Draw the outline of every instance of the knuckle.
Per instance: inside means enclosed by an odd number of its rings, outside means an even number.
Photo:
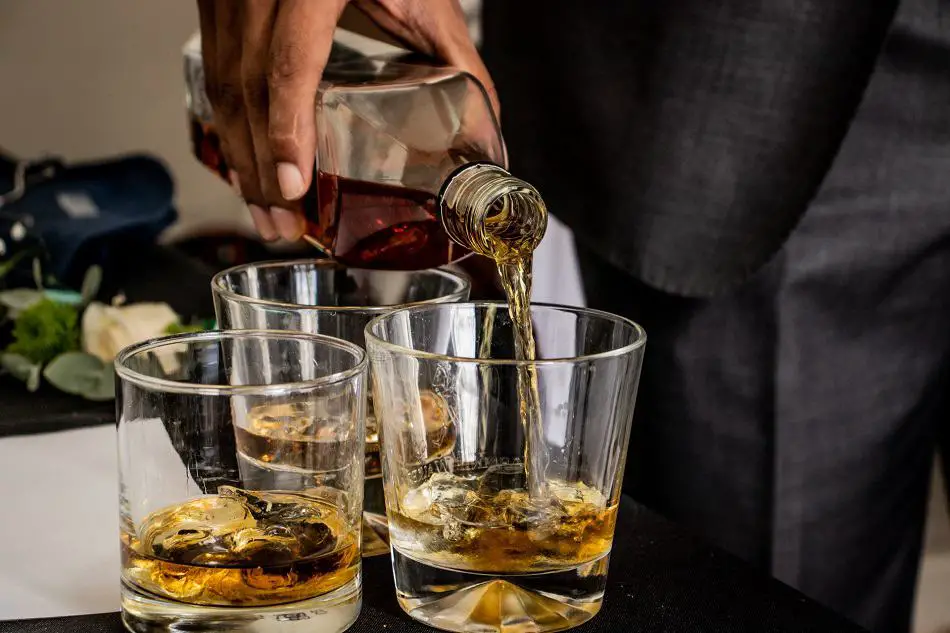
[[[307,69],[306,54],[304,47],[297,43],[279,43],[274,46],[267,75],[270,87],[278,89],[295,82]]]
[[[272,152],[276,156],[286,157],[296,155],[299,145],[297,135],[288,132],[272,125],[268,128],[267,135],[267,140]]]
[[[222,117],[226,120],[232,119],[241,115],[245,108],[245,98],[242,86],[238,82],[228,80],[217,83],[213,91],[209,96],[213,109]]]

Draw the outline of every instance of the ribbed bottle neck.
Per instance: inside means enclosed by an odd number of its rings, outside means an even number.
[[[529,184],[513,176],[501,167],[487,163],[471,163],[457,170],[444,182],[439,198],[442,221],[447,234],[456,242],[474,252],[499,260],[528,255],[537,247],[544,235],[547,224],[547,209],[538,191]]]

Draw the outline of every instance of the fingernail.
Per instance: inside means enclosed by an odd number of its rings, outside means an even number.
[[[304,231],[305,225],[303,218],[298,214],[292,211],[278,207],[272,207],[270,209],[274,224],[277,230],[283,238],[289,241],[295,241],[301,238]]]
[[[276,239],[278,235],[271,218],[267,212],[262,208],[256,205],[250,204],[248,208],[255,226],[262,239],[266,241],[272,241]]]
[[[242,194],[239,179],[237,172],[230,170],[229,173],[229,180],[231,185],[234,190],[238,195],[243,197]]]
[[[277,177],[282,196],[288,200],[295,200],[301,197],[305,193],[303,177],[297,166],[291,163],[282,162],[277,164]]]

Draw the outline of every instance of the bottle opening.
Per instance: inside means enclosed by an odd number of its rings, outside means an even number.
[[[464,166],[446,180],[439,197],[442,221],[447,233],[452,239],[470,250],[498,261],[531,255],[545,234],[547,223],[547,209],[539,193],[529,184],[512,176],[505,170],[493,164],[477,163]]]

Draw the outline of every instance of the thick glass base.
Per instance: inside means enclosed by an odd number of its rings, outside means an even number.
[[[353,580],[332,592],[307,600],[267,607],[221,607],[197,606],[161,599],[145,593],[123,581],[121,593],[122,619],[126,628],[134,633],[160,633],[186,631],[195,633],[212,632],[271,633],[306,633],[317,631],[324,633],[340,633],[348,629],[358,617],[361,607],[361,579],[358,574]]]
[[[432,627],[448,631],[470,633],[534,633],[558,631],[572,628],[586,622],[600,610],[604,592],[609,555],[583,565],[552,572],[525,574],[484,574],[440,568],[412,559],[393,547],[392,551],[397,600],[404,611],[413,618]]]

